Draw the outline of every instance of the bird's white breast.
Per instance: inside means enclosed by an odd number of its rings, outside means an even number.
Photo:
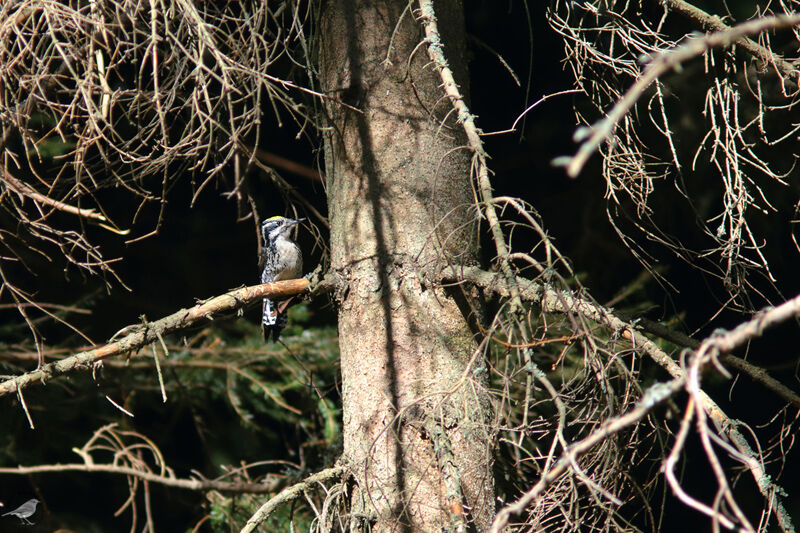
[[[282,238],[275,241],[275,246],[277,253],[277,257],[281,259],[277,269],[277,275],[274,281],[278,281],[299,278],[302,273],[302,257],[298,246],[293,242]]]

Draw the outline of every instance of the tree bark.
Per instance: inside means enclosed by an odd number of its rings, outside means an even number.
[[[407,0],[347,0],[324,2],[321,19],[320,72],[328,123],[325,148],[331,240],[332,268],[347,280],[338,294],[344,421],[344,460],[353,475],[352,515],[368,516],[374,531],[452,531],[471,520],[479,531],[488,526],[495,510],[489,426],[489,403],[480,369],[484,364],[472,327],[479,319],[479,306],[459,291],[437,286],[434,276],[449,262],[461,264],[477,262],[477,218],[470,178],[470,160],[462,132],[441,89],[438,75],[428,62],[422,31]],[[466,87],[463,12],[459,0],[437,1],[440,26],[445,29],[446,54],[462,86]]]

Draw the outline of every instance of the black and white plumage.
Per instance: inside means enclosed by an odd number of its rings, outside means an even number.
[[[277,216],[262,221],[262,230],[263,243],[260,261],[262,271],[261,276],[261,282],[266,283],[299,278],[302,273],[302,255],[300,249],[290,236],[291,229],[303,219],[298,220]],[[268,340],[271,335],[276,342],[287,321],[285,313],[279,313],[271,300],[265,298],[263,302],[262,325],[264,338]]]

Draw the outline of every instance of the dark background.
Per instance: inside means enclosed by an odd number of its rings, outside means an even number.
[[[94,313],[78,323],[99,343],[127,324],[139,323],[141,314],[152,320],[229,289],[258,282],[257,233],[253,219],[238,221],[238,205],[220,195],[232,184],[220,183],[202,193],[192,207],[193,186],[188,176],[170,192],[166,217],[158,235],[131,245],[105,232],[92,228],[107,257],[125,257],[115,268],[130,292],[113,283],[110,293],[97,281],[68,270],[65,281],[63,265],[51,265],[30,282],[44,301],[70,302],[84,294],[93,295],[81,303]],[[573,106],[591,107],[583,95],[569,94],[551,98],[530,111],[518,132],[484,137],[497,195],[518,196],[534,205],[556,246],[568,257],[585,287],[600,304],[609,300],[645,270],[623,245],[608,221],[599,157],[595,156],[576,180],[550,164],[555,157],[576,152],[572,135],[577,126]],[[548,94],[573,88],[574,80],[564,66],[562,37],[552,32],[545,19],[546,2],[531,2],[529,15],[519,1],[466,0],[465,6],[470,58],[471,106],[484,133],[508,129],[527,106]],[[75,461],[68,450],[81,445],[97,426],[96,421],[79,413],[86,408],[116,417],[103,398],[101,388],[86,377],[76,375],[64,388],[55,383],[26,391],[26,401],[41,428],[30,431],[21,408],[7,399],[1,416],[6,454],[22,464]],[[650,242],[643,243],[662,268],[664,277],[681,291],[674,291],[651,279],[636,292],[634,302],[654,320],[675,318],[674,326],[701,339],[718,327],[731,328],[747,317],[725,310],[709,323],[727,297],[720,283]],[[127,489],[117,476],[98,474],[36,475],[34,484],[24,477],[3,476],[1,498],[11,510],[31,497],[45,496],[49,512],[58,517],[91,516],[95,522],[82,531],[127,531],[128,515],[115,519],[110,515],[127,497]],[[193,468],[204,460],[193,434],[191,413],[177,402],[157,410],[138,409],[135,428],[148,435],[156,435],[174,467]],[[714,381],[710,389],[728,414],[756,426],[766,424],[782,403],[770,393],[743,378],[734,382]],[[793,324],[781,327],[750,347],[750,360],[766,365],[775,377],[797,390],[798,327]],[[156,525],[166,531],[182,530],[200,511],[202,497],[153,485]],[[789,298],[800,292],[800,261],[783,220],[767,220],[762,223],[775,226],[773,271],[780,293]],[[297,139],[295,130],[273,129],[261,147],[312,168],[321,167],[321,154],[313,139]],[[247,180],[262,217],[287,213],[284,200],[264,174],[253,168]],[[688,484],[699,498],[709,502],[713,482],[705,475],[708,467],[693,443],[688,449]],[[701,121],[691,77],[671,76],[670,81],[690,122]],[[281,172],[320,212],[327,212],[323,184]],[[668,496],[666,531],[686,523],[706,525],[706,520]],[[689,235],[698,232],[695,219],[678,204],[663,216],[677,235]],[[325,300],[312,302],[309,327],[335,323],[335,314]],[[779,483],[792,495],[800,491],[797,459],[786,463]],[[47,343],[86,344],[63,327],[46,327]],[[154,227],[158,211],[151,209],[131,228],[134,235],[147,233]],[[742,479],[740,501],[752,501],[751,518],[761,504],[749,479]],[[0,521],[0,530],[49,531],[46,519],[33,527],[21,527],[7,517]],[[511,246],[525,252],[535,244],[533,235],[516,234]],[[132,213],[137,206],[115,191],[109,191],[106,198]],[[523,83],[518,87],[503,65],[480,42],[500,53]],[[282,430],[287,450],[303,437],[288,426]],[[218,448],[245,446],[230,435],[219,437]],[[301,230],[299,240],[305,250],[315,249],[310,232]],[[677,18],[669,29],[683,33],[696,29]],[[305,258],[308,272],[320,259],[319,246]],[[210,398],[208,410],[224,417],[227,409]],[[794,178],[786,202],[796,201],[798,184]],[[683,140],[691,147],[695,134],[690,127]],[[256,324],[259,310],[251,309],[246,318]],[[798,519],[798,497],[788,499]],[[768,287],[764,292],[780,302],[780,294]],[[712,187],[714,175],[696,185]],[[706,2],[706,10],[720,9],[718,3]],[[487,261],[491,259],[490,246],[483,247]],[[695,461],[702,467],[699,473],[690,470]],[[266,443],[255,438],[251,444],[256,448]],[[59,424],[45,422],[52,416]]]

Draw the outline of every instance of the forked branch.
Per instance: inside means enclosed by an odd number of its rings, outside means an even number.
[[[661,0],[661,2],[671,10],[699,23],[707,31],[721,32],[732,28],[721,21],[720,17],[712,15],[693,5],[683,0]],[[736,43],[749,52],[764,65],[774,64],[784,76],[796,78],[792,80],[797,84],[798,69],[796,65],[784,59],[770,50],[760,45],[748,37],[743,37]]]
[[[558,291],[540,283],[518,277],[517,285],[524,300],[540,305],[544,312],[580,315],[606,327],[630,341],[637,352],[645,354],[669,373],[676,380],[687,380],[687,371],[656,344],[636,329],[632,323],[621,319],[608,309],[568,291]],[[781,529],[787,533],[795,531],[792,521],[779,496],[783,490],[774,484],[764,469],[763,463],[754,453],[736,421],[732,419],[701,389],[695,388],[691,393],[698,406],[733,445],[738,457],[750,472],[762,495],[776,514]],[[761,334],[768,328],[800,316],[800,295],[776,307],[764,310],[751,320],[746,322],[729,332],[716,333],[701,343],[698,353],[713,353],[715,357],[729,352]],[[443,280],[454,282],[471,282],[487,291],[509,298],[512,290],[506,286],[502,276],[471,267],[449,269],[443,273]],[[544,478],[531,490],[539,495],[549,482]],[[570,457],[566,451],[562,459]]]
[[[308,477],[303,481],[285,489],[265,503],[262,507],[257,510],[241,530],[241,533],[252,533],[261,524],[266,521],[273,512],[280,506],[290,502],[302,496],[307,491],[315,486],[315,485],[341,476],[344,471],[344,467],[336,466],[324,470]]]
[[[769,30],[789,27],[800,24],[800,14],[795,14],[761,18],[746,22],[725,30],[705,35],[698,38],[690,38],[683,44],[655,56],[642,74],[608,113],[606,117],[588,128],[580,128],[575,134],[575,141],[582,141],[588,136],[574,156],[554,159],[554,165],[566,167],[567,174],[571,177],[577,177],[589,158],[605,140],[611,137],[617,125],[641,97],[649,86],[670,70],[679,67],[681,63],[698,56],[715,47],[726,47],[738,42],[749,35],[753,35]],[[796,78],[799,72],[795,69],[792,73]]]

